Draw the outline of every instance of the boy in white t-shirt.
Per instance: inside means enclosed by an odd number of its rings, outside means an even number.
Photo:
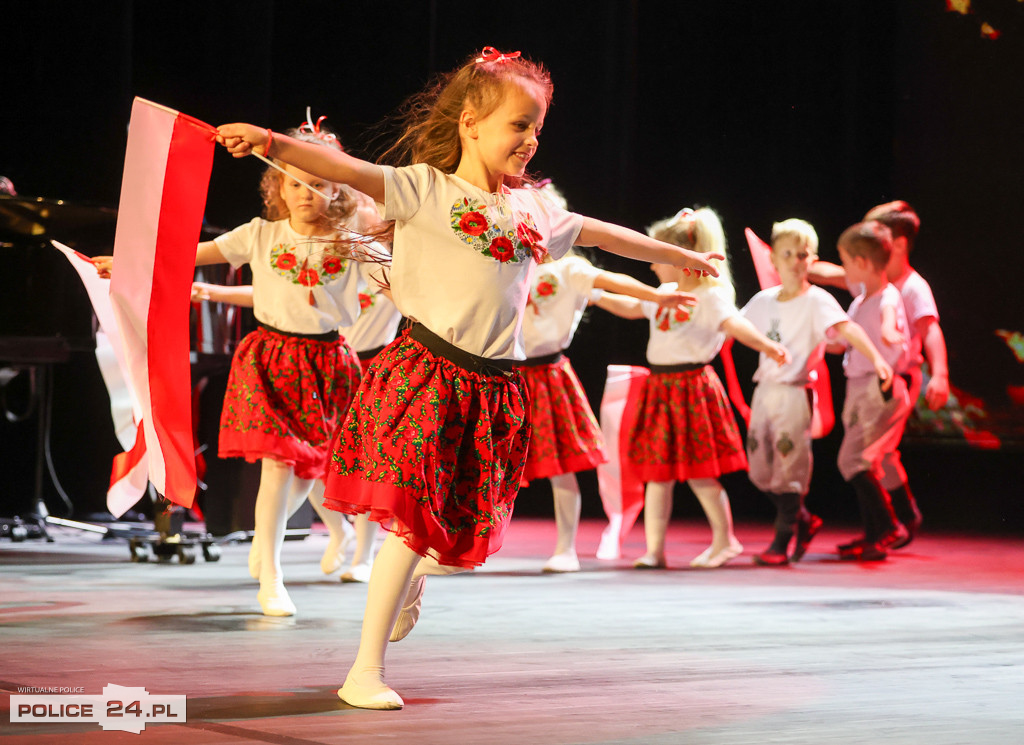
[[[753,395],[747,438],[748,471],[751,482],[771,499],[776,506],[775,535],[769,548],[754,557],[755,563],[767,566],[780,566],[802,558],[823,521],[808,511],[804,503],[812,474],[812,385],[816,367],[823,357],[827,338],[839,337],[877,363],[878,376],[892,375],[862,328],[849,318],[832,295],[808,282],[808,270],[817,257],[818,238],[812,225],[795,217],[773,225],[771,259],[782,284],[759,292],[743,307],[742,314],[763,334],[787,347],[791,360],[782,366],[762,353],[754,379],[757,384]],[[788,548],[795,535],[796,540],[791,554]]]

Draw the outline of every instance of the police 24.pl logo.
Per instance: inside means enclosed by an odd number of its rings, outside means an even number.
[[[109,683],[100,695],[11,695],[10,700],[10,723],[96,722],[105,730],[141,733],[148,723],[184,723],[186,719],[186,695],[155,696],[150,694],[142,687],[125,687]]]

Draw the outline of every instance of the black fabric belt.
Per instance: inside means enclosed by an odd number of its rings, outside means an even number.
[[[442,357],[465,370],[479,374],[492,376],[503,375],[507,377],[514,367],[514,361],[506,359],[493,359],[477,356],[449,343],[428,329],[420,323],[414,323],[409,330],[409,336],[421,344],[434,354]]]
[[[560,351],[547,355],[529,358],[515,362],[515,367],[535,367],[553,364],[559,362],[563,357],[563,353]]]
[[[648,366],[652,374],[660,374],[686,372],[703,369],[708,363],[682,363],[673,365],[661,365],[649,364]]]
[[[357,354],[361,362],[367,362],[372,360],[383,351],[386,345],[384,345],[368,350],[358,351]]]
[[[262,322],[258,322],[259,326],[272,333],[284,336],[317,341],[330,342],[337,341],[340,336],[337,330],[316,334],[299,333],[280,330]]]

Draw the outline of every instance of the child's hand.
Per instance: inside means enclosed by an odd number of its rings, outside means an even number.
[[[109,279],[111,275],[113,264],[113,256],[97,256],[89,259],[96,269],[99,277]]]
[[[891,388],[893,380],[893,371],[890,365],[884,359],[879,356],[874,360],[874,365],[877,375],[882,382],[881,390],[886,391]]]
[[[944,376],[934,376],[930,378],[925,390],[925,400],[930,410],[936,411],[944,406],[948,400],[950,391],[948,378]]]
[[[222,145],[236,158],[244,157],[254,152],[265,155],[271,137],[269,130],[249,124],[239,123],[218,126],[217,142]]]
[[[666,288],[659,288],[654,292],[657,296],[656,301],[660,308],[670,310],[686,310],[696,305],[699,299],[693,294],[676,290],[670,290]]]
[[[883,325],[881,333],[883,343],[889,346],[898,346],[903,344],[906,339],[905,335],[895,328],[888,329]]]
[[[683,260],[677,264],[683,269],[684,274],[689,274],[695,272],[701,275],[708,276],[719,276],[719,271],[712,261],[717,260],[724,260],[725,256],[718,253],[702,253],[686,249],[678,248],[684,255]]]
[[[214,286],[204,282],[193,282],[191,292],[190,302],[197,303],[211,300],[211,291]]]
[[[791,357],[787,349],[782,345],[773,341],[769,341],[768,347],[763,352],[780,366],[791,362]]]

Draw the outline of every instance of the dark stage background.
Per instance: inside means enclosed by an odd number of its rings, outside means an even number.
[[[327,117],[350,151],[371,158],[385,135],[377,125],[436,72],[449,70],[484,45],[517,50],[550,66],[556,96],[534,167],[560,185],[575,210],[640,229],[686,205],[712,205],[724,219],[741,304],[758,289],[742,233],[747,225],[766,238],[774,221],[795,215],[811,221],[820,233],[822,258],[836,260],[835,237],[876,203],[902,197],[917,207],[924,223],[913,264],[933,285],[950,351],[951,376],[960,406],[917,426],[905,445],[908,470],[931,525],[983,530],[1021,530],[1022,373],[1020,336],[1024,321],[1018,287],[1023,268],[1021,216],[1024,108],[1024,5],[1013,0],[975,2],[971,15],[948,11],[944,0],[659,1],[526,2],[497,6],[451,2],[294,2],[254,0],[238,5],[108,0],[99,11],[92,3],[18,1],[7,15],[0,171],[24,194],[104,207],[117,206],[128,116],[133,96],[144,96],[213,124],[242,119],[282,130],[303,120],[306,106]],[[52,466],[78,514],[101,509],[111,458],[118,450],[92,352],[75,348],[68,362],[53,365]],[[57,261],[40,276],[27,276],[45,248],[6,243],[4,296],[21,299],[4,305],[2,336],[25,332],[40,311],[31,304],[79,308],[85,295]],[[646,333],[642,326],[592,312],[570,352],[596,409],[607,363],[642,363]],[[258,164],[217,153],[206,215],[211,226],[233,227],[259,213]],[[33,488],[37,420],[30,418],[0,428],[0,513],[25,503]],[[838,432],[819,443],[811,506],[829,519],[855,516],[852,494],[833,472]],[[727,478],[738,519],[767,519],[771,509],[740,474]],[[545,485],[523,492],[520,512],[550,511]],[[21,412],[28,396],[24,374],[3,388],[9,407]],[[647,266],[602,256],[603,266],[655,282]],[[593,474],[583,474],[586,514],[601,514]],[[67,512],[48,477],[43,494],[55,515]],[[740,379],[748,382],[755,355],[739,349]],[[111,238],[78,243],[87,254],[107,251]],[[699,515],[695,500],[679,498],[676,515]],[[841,400],[841,367],[833,360],[837,405]]]

